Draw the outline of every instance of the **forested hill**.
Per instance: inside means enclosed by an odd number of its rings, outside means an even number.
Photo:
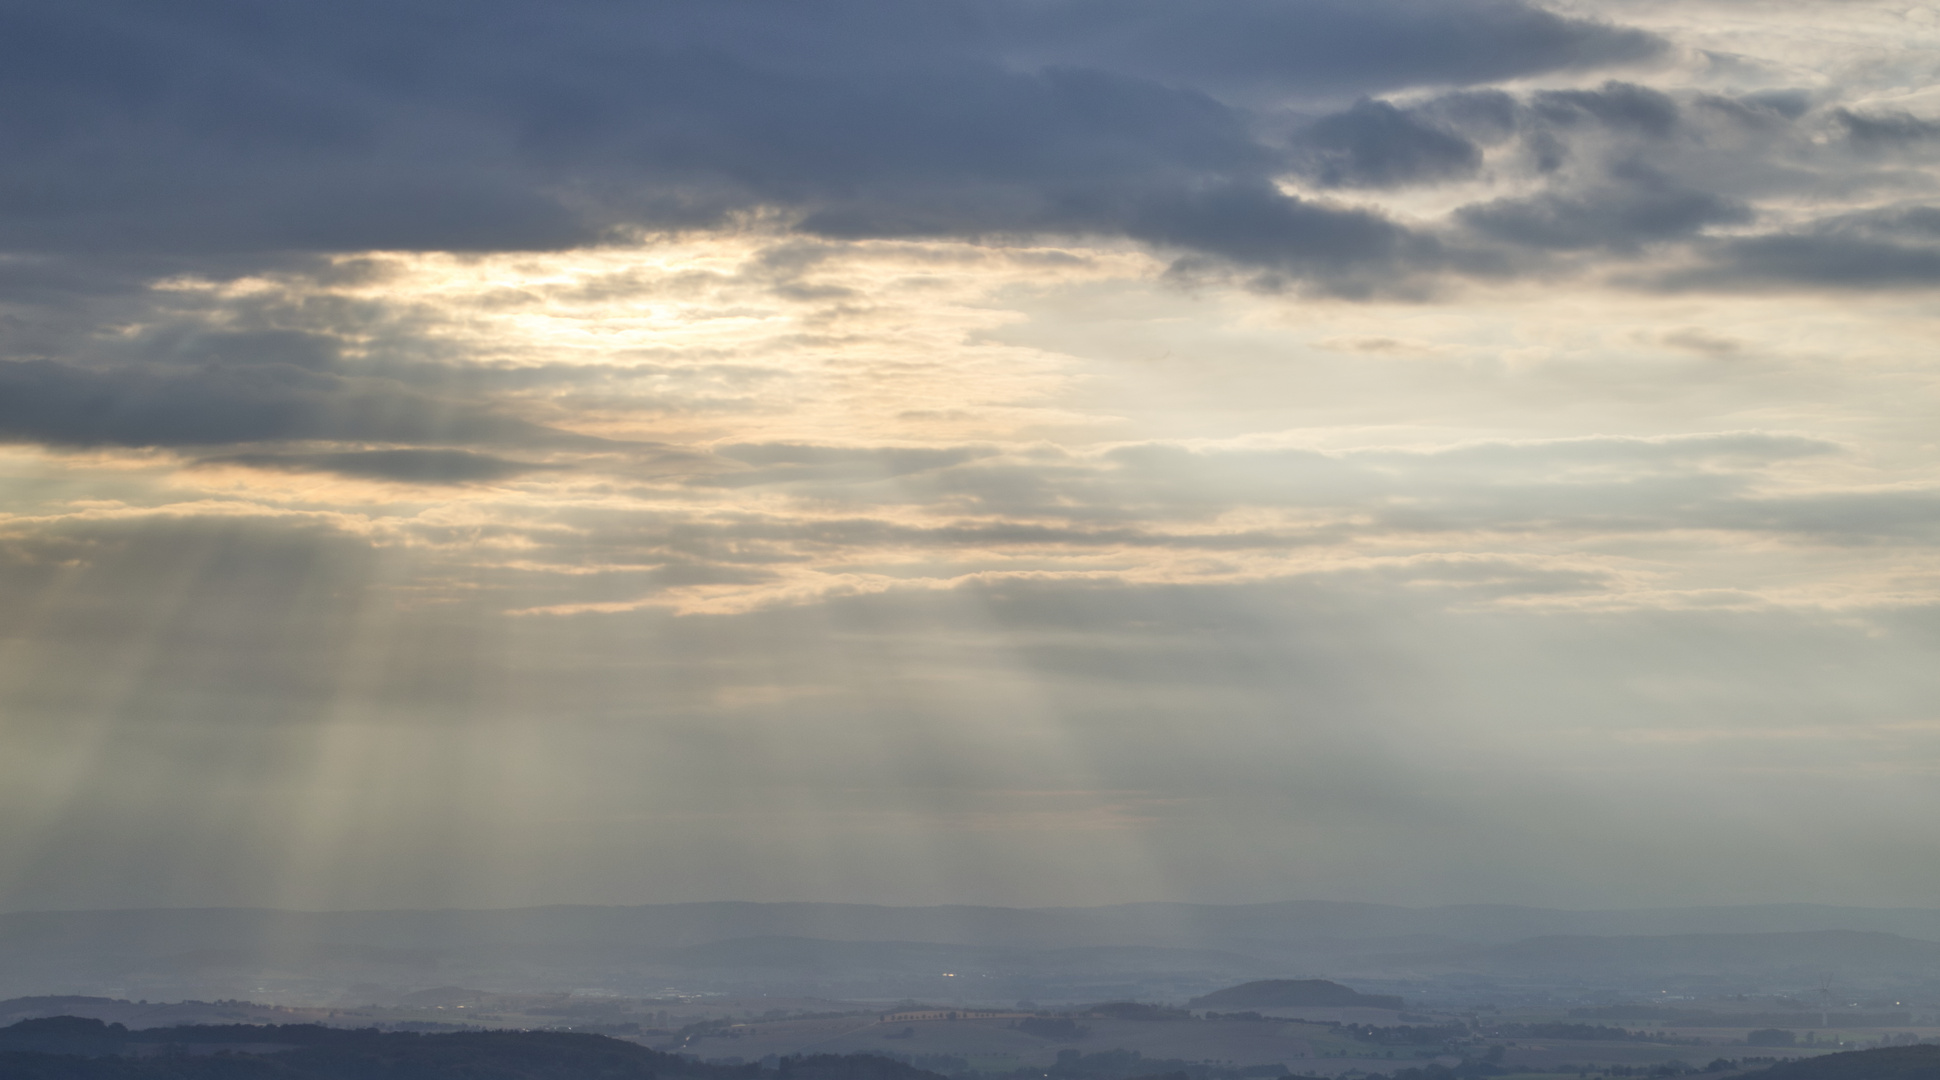
[[[779,1070],[764,1070],[757,1065],[713,1066],[599,1035],[548,1031],[490,1031],[426,1034],[337,1029],[313,1025],[254,1026],[250,1025],[196,1026],[133,1030],[88,1019],[60,1017],[25,1021],[0,1030],[0,1076],[8,1080],[943,1080],[937,1075],[888,1059],[862,1054],[783,1058]]]
[[[1763,1071],[1746,1075],[1740,1080],[1940,1080],[1940,1045],[1913,1045],[1839,1053],[1784,1063]]]

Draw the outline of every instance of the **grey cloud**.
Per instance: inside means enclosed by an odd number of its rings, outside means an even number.
[[[853,482],[900,477],[941,469],[993,455],[998,451],[985,447],[929,448],[830,447],[796,444],[740,444],[713,448],[716,455],[752,468],[695,479],[695,483],[713,486],[735,487],[781,483],[802,483]]]
[[[515,461],[477,452],[442,449],[395,449],[305,454],[299,453],[250,453],[204,458],[203,464],[232,464],[254,468],[288,471],[324,471],[352,477],[419,483],[454,484],[500,480],[539,470],[558,468],[547,464]]]
[[[1328,268],[1336,280],[1351,280],[1351,273],[1496,275],[1554,270],[1557,254],[1590,252],[1633,258],[1649,249],[1695,242],[1711,227],[1755,222],[1754,197],[1819,189],[1842,167],[1814,144],[1824,125],[1798,122],[1808,101],[1708,94],[1678,95],[1611,80],[1596,89],[1539,91],[1515,95],[1490,89],[1447,93],[1404,105],[1371,99],[1312,121],[1289,137],[1289,166],[1313,183],[1324,187],[1405,187],[1466,178],[1482,172],[1536,184],[1535,193],[1472,203],[1449,215],[1445,228],[1411,235],[1384,254],[1381,244],[1361,241],[1362,263],[1356,269]],[[1218,248],[1209,229],[1197,244],[1237,262],[1250,258]]]
[[[1830,541],[1856,544],[1915,539],[1930,542],[1940,538],[1940,489],[1909,489],[1826,493],[1795,497],[1746,500],[1719,508],[1719,518],[1733,527],[1766,531],[1803,533]]]
[[[439,446],[491,445],[589,448],[614,445],[525,421],[503,407],[535,381],[552,385],[625,381],[614,369],[510,371],[473,362],[422,334],[411,313],[381,300],[318,296],[313,285],[370,282],[377,271],[366,265],[335,266],[314,258],[252,260],[179,259],[172,268],[205,286],[185,289],[156,287],[155,278],[168,262],[146,259],[91,259],[68,256],[0,260],[0,439],[74,446],[189,447],[296,441],[325,441]],[[231,296],[221,286],[244,273],[272,283]]]
[[[1708,120],[1724,120],[1743,129],[1766,131],[1778,131],[1798,121],[1814,107],[1815,95],[1804,91],[1773,91],[1738,95],[1701,93],[1689,99],[1682,118],[1687,121],[1694,120],[1701,124]]]
[[[1845,288],[1920,287],[1940,282],[1940,207],[1914,206],[1834,216],[1784,232],[1719,241],[1701,250],[1704,261],[1695,267],[1662,276],[1655,283],[1662,288],[1791,286],[1804,285]]]
[[[1261,284],[1274,285],[1276,274],[1307,281],[1323,291],[1349,296],[1396,291],[1413,275],[1456,265],[1479,273],[1497,269],[1485,253],[1451,251],[1436,237],[1406,228],[1378,214],[1283,195],[1268,184],[1229,185],[1167,193],[1145,201],[1130,217],[1127,229],[1131,236],[1151,243],[1209,253],[1242,266],[1266,271]]]
[[[336,366],[340,359],[341,342],[327,335],[287,330],[224,331],[162,334],[163,340],[147,342],[146,354],[158,360],[191,364],[280,364],[315,370]]]
[[[283,364],[175,369],[152,364],[94,368],[47,360],[0,361],[0,437],[77,446],[97,445],[183,447],[280,440],[332,440],[417,443],[596,446],[605,441],[559,431],[469,405],[436,399],[385,380],[349,378]]]
[[[1161,548],[1212,551],[1281,550],[1345,538],[1351,531],[1328,525],[1307,528],[1229,532],[1190,532],[1162,527],[1162,514],[1152,513],[1147,527],[1103,526],[1076,527],[1016,522],[953,525],[927,528],[890,527],[876,522],[851,522],[839,527],[844,543],[858,540],[978,548]]]
[[[1520,122],[1523,111],[1520,101],[1501,90],[1470,90],[1439,95],[1408,109],[1408,114],[1457,132],[1466,138],[1484,145],[1493,145],[1513,136]]]
[[[1305,167],[1323,186],[1386,187],[1472,175],[1481,165],[1481,151],[1467,140],[1386,102],[1363,100],[1345,112],[1322,118],[1300,133],[1297,142],[1312,154]]]
[[[1628,252],[1649,243],[1690,237],[1709,225],[1746,222],[1753,217],[1751,209],[1736,199],[1686,187],[1651,170],[1634,164],[1611,172],[1604,184],[1574,195],[1547,193],[1531,197],[1500,199],[1463,208],[1457,216],[1464,225],[1489,238],[1532,248],[1565,251],[1601,248]]]
[[[1743,351],[1744,345],[1742,341],[1712,333],[1701,327],[1686,327],[1662,334],[1656,340],[1664,345],[1705,355],[1720,357],[1737,355]]]
[[[1129,444],[1094,457],[1033,465],[1011,460],[971,460],[908,480],[893,498],[1011,522],[956,525],[947,536],[975,537],[980,529],[1008,529],[1026,521],[1041,544],[1259,548],[1317,542],[1363,531],[1563,527],[1632,531],[1676,527],[1783,529],[1779,502],[1759,502],[1750,493],[1760,472],[1785,462],[1843,452],[1837,444],[1803,436],[1751,431],[1658,438],[1591,437],[1527,442],[1486,442],[1434,450],[1366,450],[1333,455],[1302,449],[1195,450],[1167,443]],[[1310,527],[1205,537],[1181,529],[1243,506],[1302,508],[1323,512]],[[1358,525],[1326,516],[1328,511],[1362,518]],[[1855,537],[1867,528],[1855,518]],[[940,534],[932,542],[959,542]]]
[[[1543,91],[1517,96],[1498,90],[1470,90],[1443,94],[1402,107],[1387,101],[1363,99],[1348,109],[1313,120],[1293,135],[1294,164],[1319,182],[1332,185],[1381,187],[1470,176],[1482,166],[1481,148],[1520,138],[1539,172],[1555,172],[1580,144],[1596,148],[1616,140],[1641,138],[1654,151],[1685,123],[1685,111],[1677,100],[1660,91],[1612,80],[1595,90]],[[1700,101],[1750,114],[1767,115],[1769,110],[1714,96]]]
[[[1060,549],[1163,549],[1217,552],[1281,550],[1351,538],[1355,531],[1330,524],[1298,528],[1228,532],[1196,532],[1167,527],[1163,512],[1147,506],[1143,525],[1080,525],[998,520],[921,526],[862,516],[833,520],[798,520],[748,514],[730,522],[696,522],[621,528],[610,522],[575,517],[574,551],[596,551],[616,559],[682,564],[686,574],[678,579],[656,574],[644,587],[719,581],[759,580],[747,571],[781,562],[799,562],[813,554],[886,548],[961,556],[964,549],[1039,552]],[[535,550],[546,550],[545,537],[535,536]],[[590,600],[608,595],[595,589]]]
[[[1829,286],[1851,288],[1892,287],[1926,287],[1940,282],[1940,248],[1915,246],[1849,236],[1797,234],[1744,238],[1718,246],[1713,264],[1702,269],[1669,275],[1661,280],[1666,287],[1707,286],[1752,286],[1764,284]]]
[[[1833,111],[1832,117],[1843,128],[1854,143],[1871,148],[1879,148],[1912,143],[1926,143],[1940,137],[1940,121],[1927,120],[1903,111],[1881,111],[1861,113],[1841,108]]]
[[[812,562],[830,552],[884,550],[935,554],[1004,548],[1016,553],[1113,549],[1276,551],[1369,536],[1541,528],[1633,533],[1688,528],[1787,534],[1852,543],[1921,537],[1933,520],[1930,492],[1877,492],[1855,500],[1844,515],[1821,496],[1773,497],[1755,494],[1761,473],[1784,462],[1841,452],[1823,439],[1753,431],[1660,438],[1595,437],[1529,442],[1486,442],[1429,451],[1367,450],[1335,455],[1300,449],[1195,450],[1164,443],[1123,446],[1099,455],[1029,463],[975,447],[912,449],[767,444],[724,448],[713,462],[694,460],[660,481],[711,486],[720,459],[744,459],[753,469],[730,478],[728,486],[763,486],[851,511],[839,519],[752,511],[720,519],[582,508],[563,510],[557,518],[493,525],[494,535],[517,540],[535,564],[597,564],[628,578],[639,595],[679,585],[757,581],[773,565]],[[270,468],[318,468],[416,481],[496,479],[521,466],[476,455],[372,454],[234,454],[217,460]],[[1301,509],[1298,522],[1241,530],[1204,527],[1225,513],[1246,507]],[[610,584],[573,577],[558,602],[610,599]],[[430,525],[415,528],[428,542],[476,541],[475,527],[449,537]],[[922,524],[902,516],[912,509],[935,517]]]
[[[1769,111],[1789,120],[1796,120],[1812,109],[1816,103],[1816,94],[1812,91],[1801,89],[1772,89],[1744,94],[1737,100]]]
[[[1610,81],[1598,90],[1564,90],[1539,92],[1531,96],[1530,110],[1546,124],[1569,127],[1589,122],[1657,137],[1669,136],[1679,120],[1679,111],[1676,101],[1663,92],[1631,84]]]
[[[1207,185],[1259,191],[1279,158],[1253,134],[1248,93],[1340,95],[1588,68],[1649,58],[1661,43],[1639,32],[1555,15],[1514,0],[1221,1],[1213,3],[989,0],[908,6],[873,0],[751,5],[354,2],[322,11],[290,5],[246,13],[216,1],[156,7],[117,0],[12,10],[0,39],[0,245],[14,249],[112,251],[559,247],[584,242],[615,226],[692,227],[759,204],[791,208],[826,235],[951,234],[1044,230],[1165,235],[1165,243],[1194,244],[1197,233],[1119,217]]]
[[[1925,239],[1940,240],[1940,207],[1926,206],[1906,206],[1865,212],[1837,220],[1829,227],[1834,231],[1849,231],[1887,239]]]
[[[1182,254],[1181,272],[1238,265],[1264,287],[1294,285],[1336,295],[1421,294],[1435,274],[1499,275],[1551,266],[1547,253],[1605,251],[1624,255],[1750,217],[1732,191],[1777,181],[1799,95],[1679,98],[1621,81],[1579,90],[1449,92],[1406,107],[1367,98],[1288,137],[1266,106],[1325,105],[1355,96],[1648,60],[1661,46],[1650,36],[1505,0],[1228,0],[1190,5],[1169,0],[954,0],[912,8],[876,0],[718,7],[661,0],[629,6],[501,0],[484,9],[436,0],[336,5],[328,15],[290,6],[251,19],[214,0],[159,9],[122,0],[83,0],[14,14],[0,45],[0,248],[31,251],[174,253],[567,247],[630,227],[699,228],[761,206],[790,212],[801,232],[832,238],[1068,234],[1130,237]],[[1291,170],[1338,188],[1395,187],[1474,175],[1487,147],[1516,137],[1547,190],[1467,208],[1452,231],[1405,226],[1374,212],[1286,196],[1273,181]],[[1691,100],[1771,128],[1766,144],[1707,154]],[[1854,139],[1913,133],[1923,120],[1841,112]],[[1793,188],[1816,180],[1794,166]]]

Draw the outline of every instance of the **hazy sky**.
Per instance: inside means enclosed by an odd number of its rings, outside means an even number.
[[[1604,906],[1782,900],[1931,905],[1940,893],[1940,353],[1940,9],[1903,0],[1522,3],[1505,0],[11,0],[0,18],[0,908],[242,904],[341,907],[793,899],[1034,904],[1315,898]]]

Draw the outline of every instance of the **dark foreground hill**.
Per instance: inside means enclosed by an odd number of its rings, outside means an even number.
[[[1362,994],[1346,986],[1326,980],[1263,980],[1235,986],[1193,999],[1189,1004],[1195,1008],[1360,1007],[1398,1010],[1403,1007],[1402,999],[1394,996]]]
[[[1746,1075],[1740,1080],[1940,1080],[1940,1045],[1915,1045],[1839,1053],[1784,1063],[1763,1071]]]
[[[944,1080],[936,1074],[885,1058],[862,1054],[783,1058],[777,1071],[756,1065],[716,1067],[600,1035],[543,1031],[488,1031],[424,1034],[335,1029],[312,1025],[255,1026],[251,1025],[195,1026],[135,1030],[71,1016],[25,1021],[0,1030],[0,1078],[7,1080],[765,1080]]]

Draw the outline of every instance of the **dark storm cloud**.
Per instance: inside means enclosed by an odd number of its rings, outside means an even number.
[[[803,4],[350,2],[325,6],[205,1],[171,6],[80,0],[13,9],[0,28],[0,247],[43,250],[498,249],[571,246],[619,224],[672,227],[709,223],[734,210],[771,204],[807,213],[808,229],[833,235],[960,234],[1044,229],[1140,235],[1223,254],[1232,246],[1219,220],[1203,235],[1166,210],[1202,187],[1261,192],[1279,158],[1253,134],[1248,94],[1317,98],[1589,68],[1650,58],[1661,43],[1639,32],[1561,17],[1511,0],[1306,0],[963,2],[908,5],[872,0]],[[1330,211],[1287,205],[1281,217],[1319,218]],[[1314,230],[1281,228],[1283,242],[1305,244]]]
[[[435,399],[384,380],[353,379],[285,364],[188,368],[136,365],[96,368],[47,360],[0,361],[0,438],[73,446],[188,447],[280,440],[337,440],[377,442],[592,446],[603,441],[558,431],[472,406]]]

